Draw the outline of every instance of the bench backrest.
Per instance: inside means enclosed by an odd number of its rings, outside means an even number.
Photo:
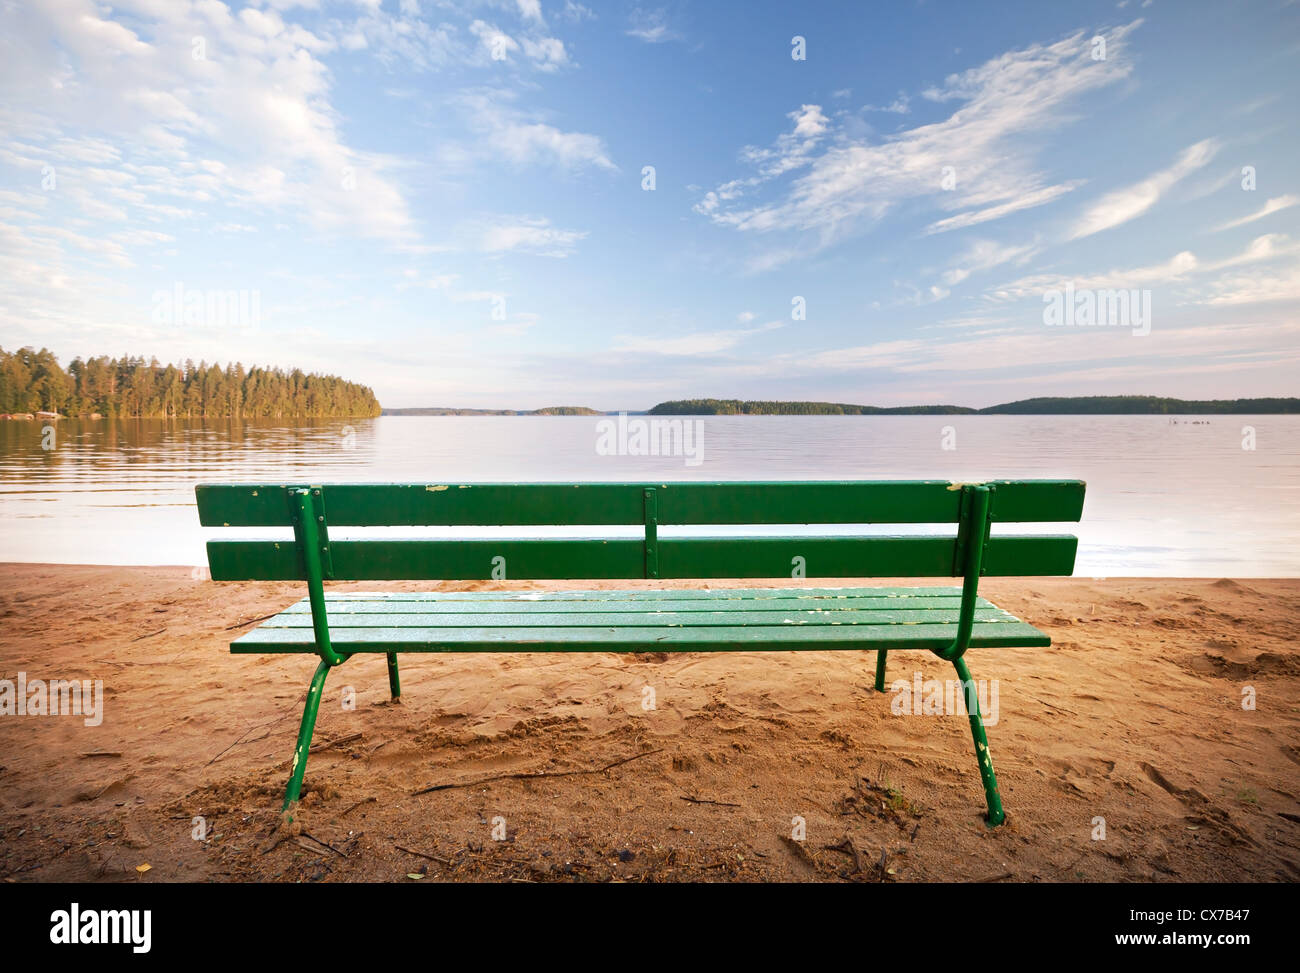
[[[944,480],[918,481],[448,484],[200,485],[195,490],[202,525],[212,527],[286,527],[294,533],[282,541],[210,539],[207,549],[213,580],[381,580],[939,577],[1069,575],[1073,570],[1078,538],[1060,534],[989,536],[993,523],[1075,522],[1081,518],[1085,484],[1077,480],[1004,480],[965,485]],[[643,535],[635,538],[481,538],[459,539],[377,538],[329,540],[330,528],[393,526],[612,526],[643,525]],[[661,525],[809,525],[954,524],[957,532],[895,536],[793,535],[659,536]]]

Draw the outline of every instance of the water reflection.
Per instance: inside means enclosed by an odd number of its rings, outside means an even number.
[[[1214,416],[1202,425],[1155,416],[1108,417],[913,416],[903,417],[766,417],[708,417],[700,420],[704,462],[689,466],[681,456],[603,455],[597,450],[599,420],[592,417],[388,417],[347,420],[126,420],[0,421],[0,561],[201,564],[206,533],[197,525],[192,486],[202,481],[447,481],[932,478],[1081,477],[1090,483],[1077,573],[1094,575],[1293,576],[1300,572],[1300,416]],[[1255,450],[1242,449],[1244,425],[1255,428]]]

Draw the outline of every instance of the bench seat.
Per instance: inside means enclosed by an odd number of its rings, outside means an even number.
[[[959,587],[860,588],[730,588],[703,590],[612,590],[544,592],[365,592],[327,593],[325,599],[331,642],[340,654],[406,652],[584,651],[633,652],[649,651],[814,650],[841,648],[943,650],[957,635],[962,592]],[[231,644],[232,653],[317,653],[310,601],[305,597]],[[1047,647],[1049,636],[981,597],[976,604],[970,647]]]

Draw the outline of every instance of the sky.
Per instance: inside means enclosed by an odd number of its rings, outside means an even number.
[[[244,6],[208,0],[0,0],[0,347],[46,346],[60,357],[124,354],[304,368],[370,384],[384,405],[530,409],[559,404],[635,410],[672,398],[810,399],[880,405],[947,403],[979,407],[1040,395],[1148,394],[1214,398],[1300,395],[1300,4],[1283,0],[972,3],[578,2],[571,0],[257,0]]]

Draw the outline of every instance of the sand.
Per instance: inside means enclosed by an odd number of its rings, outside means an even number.
[[[1300,874],[1300,655],[1293,642],[1300,617],[1300,580],[1002,579],[985,582],[983,594],[1053,636],[1052,649],[973,649],[967,656],[976,679],[998,680],[998,722],[988,731],[1009,821],[990,831],[966,720],[962,715],[895,715],[897,694],[873,693],[871,653],[403,655],[401,703],[390,703],[383,657],[359,656],[329,676],[296,824],[284,827],[278,812],[313,659],[301,656],[231,656],[228,641],[305,593],[297,584],[219,584],[191,577],[190,569],[0,564],[0,677],[102,679],[105,716],[97,727],[76,716],[0,716],[0,876],[9,881],[220,881],[605,880],[1047,881],[1296,881]],[[952,669],[929,653],[897,652],[890,657],[890,680],[949,679]],[[336,586],[340,589],[428,590],[427,583]],[[440,587],[520,589],[556,586],[514,582]],[[791,841],[796,816],[804,820],[805,841]],[[655,709],[643,708],[647,685],[655,692]]]

